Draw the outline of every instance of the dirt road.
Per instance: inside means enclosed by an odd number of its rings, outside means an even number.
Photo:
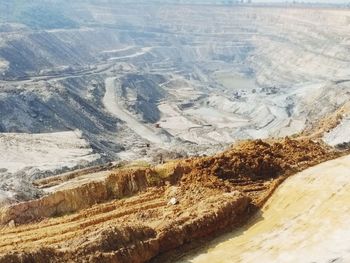
[[[103,97],[103,102],[107,110],[115,116],[125,122],[132,130],[143,138],[149,141],[158,145],[162,145],[162,144],[166,143],[158,133],[151,128],[137,120],[136,118],[122,108],[118,102],[118,100],[115,89],[116,82],[116,78],[111,77],[106,79],[105,83],[106,91],[104,98]]]

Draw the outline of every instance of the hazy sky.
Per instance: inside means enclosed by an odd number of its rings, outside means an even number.
[[[347,0],[299,0],[299,2],[303,1],[304,2],[308,2],[312,3],[310,2],[317,3],[349,3],[350,1],[350,0],[346,1]],[[253,2],[286,2],[286,1],[276,0],[253,0]],[[288,2],[292,2],[292,0],[287,0],[287,3]]]

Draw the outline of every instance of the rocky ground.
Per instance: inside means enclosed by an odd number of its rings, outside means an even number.
[[[82,137],[80,131],[68,132],[39,134],[5,133],[0,135],[0,149],[1,147],[0,160],[1,165],[0,174],[2,179],[0,185],[0,204],[11,202],[18,200],[27,200],[32,198],[41,194],[39,190],[32,186],[32,181],[39,178],[48,176],[57,173],[61,173],[67,170],[76,169],[93,163],[98,164],[101,160],[101,156],[93,151],[88,143]]]
[[[242,143],[214,156],[174,161],[156,166],[144,166],[136,165],[127,167],[113,168],[110,173],[102,175],[102,179],[93,177],[79,185],[69,184],[69,180],[75,180],[84,173],[64,177],[40,180],[35,184],[43,189],[64,183],[65,186],[39,199],[1,208],[1,223],[0,262],[16,262],[20,261],[51,262],[73,261],[78,262],[146,262],[150,260],[161,260],[162,255],[168,257],[168,252],[194,241],[212,236],[242,224],[264,203],[274,190],[287,176],[307,167],[339,155],[323,145],[309,140],[292,140],[288,138],[280,141],[263,142],[259,140]]]

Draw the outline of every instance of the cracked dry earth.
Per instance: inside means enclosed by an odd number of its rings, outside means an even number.
[[[102,180],[86,182],[79,186],[65,187],[36,200],[12,205],[0,209],[0,222],[2,226],[0,230],[0,263],[23,262],[135,262],[162,261],[162,257],[168,260],[173,256],[172,252],[204,238],[209,238],[241,225],[260,208],[280,183],[288,176],[308,167],[340,155],[319,143],[304,139],[296,140],[287,138],[283,140],[264,142],[260,140],[244,142],[234,146],[224,152],[211,157],[194,158],[169,162],[159,166],[113,168]],[[177,204],[168,203],[174,197]]]

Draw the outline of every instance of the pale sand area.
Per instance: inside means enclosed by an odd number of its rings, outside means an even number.
[[[0,133],[0,147],[2,151],[0,153],[0,169],[4,169],[8,172],[13,173],[17,172],[22,169],[30,167],[34,167],[44,171],[59,169],[65,167],[71,168],[82,163],[90,163],[95,161],[100,158],[100,154],[94,153],[90,145],[82,136],[81,132],[77,130],[63,132],[34,134],[20,133]]]
[[[226,235],[216,240],[206,247],[202,249],[194,255],[190,255],[178,262],[197,263],[203,262],[220,263],[245,262],[280,262],[350,262],[350,155],[335,160],[327,162],[306,170],[290,178],[284,182],[264,207],[261,214],[247,227]]]

